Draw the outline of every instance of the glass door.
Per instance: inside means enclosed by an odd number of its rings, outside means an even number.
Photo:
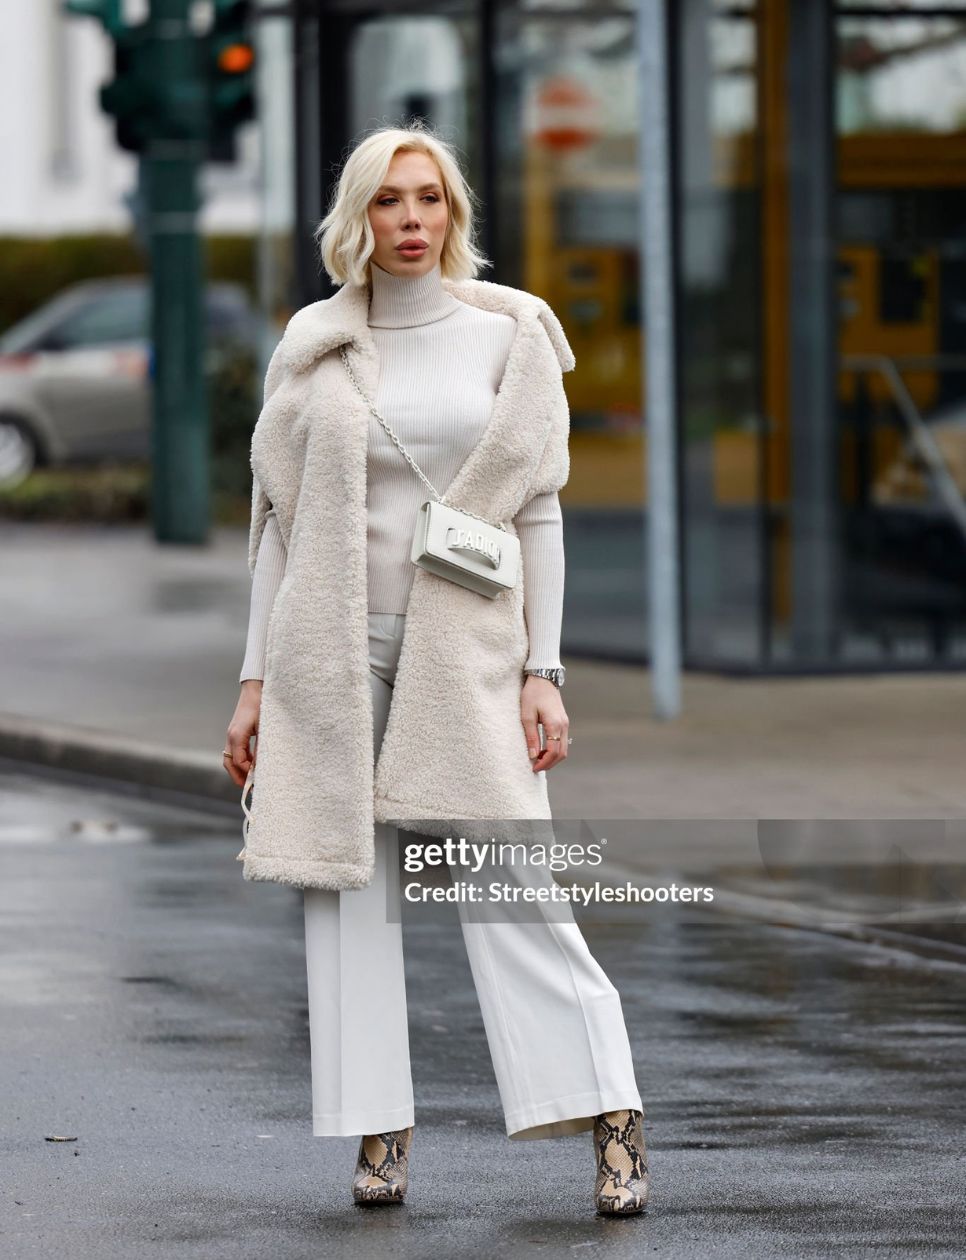
[[[836,22],[836,125],[838,149],[837,221],[840,370],[839,395],[845,564],[843,653],[848,660],[914,665],[959,664],[966,656],[966,271],[966,4],[908,4],[897,14],[867,3],[839,5]]]

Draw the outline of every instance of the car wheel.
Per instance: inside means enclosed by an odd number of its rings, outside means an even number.
[[[27,479],[39,462],[39,451],[37,442],[28,425],[17,417],[9,415],[0,415],[0,488],[9,489],[17,486]]]

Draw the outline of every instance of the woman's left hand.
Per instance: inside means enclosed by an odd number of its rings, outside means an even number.
[[[563,705],[559,689],[548,679],[528,674],[523,686],[521,697],[521,716],[534,774],[549,769],[568,756],[569,718]],[[546,747],[541,750],[538,723],[542,724],[547,742]]]

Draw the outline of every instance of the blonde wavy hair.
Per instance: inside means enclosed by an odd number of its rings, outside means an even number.
[[[423,152],[433,159],[438,168],[450,217],[440,257],[441,276],[454,280],[476,277],[479,269],[493,264],[475,248],[474,206],[478,199],[463,176],[454,148],[417,119],[402,127],[382,127],[360,139],[343,165],[328,213],[313,233],[326,271],[335,285],[369,283],[368,267],[375,241],[368,215],[368,205],[383,182],[394,155],[399,152]]]

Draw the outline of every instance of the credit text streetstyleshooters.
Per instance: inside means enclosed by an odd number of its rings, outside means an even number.
[[[675,903],[709,903],[714,901],[714,891],[712,887],[667,885],[656,886],[631,884],[609,885],[598,882],[587,886],[575,884],[534,887],[491,882],[487,889],[471,883],[455,882],[447,887],[425,886],[413,881],[405,886],[404,894],[408,902],[512,903],[540,901],[572,902],[586,906],[592,901],[603,902]]]

